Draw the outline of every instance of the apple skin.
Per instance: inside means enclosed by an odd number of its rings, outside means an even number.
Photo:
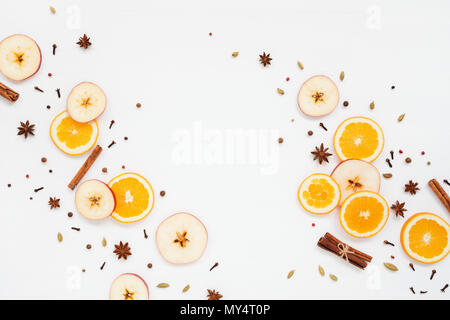
[[[76,88],[80,85],[85,84],[89,84],[97,86],[102,91],[104,96],[105,96],[105,107],[103,111],[94,119],[92,120],[96,120],[98,118],[105,112],[107,104],[107,97],[104,91],[101,87],[94,83],[90,81],[82,81],[72,88],[72,89],[67,97],[66,102],[66,109],[69,114],[69,115],[73,120],[73,118],[68,109],[68,101],[70,96],[74,90]]]
[[[145,285],[146,286],[148,299],[150,298],[149,292],[149,288],[145,280],[140,276],[134,273],[123,273],[116,277],[113,281],[110,288],[110,296],[111,298],[112,285],[118,278],[124,275],[131,275],[136,277],[140,279]]]
[[[298,93],[297,96],[297,103],[298,107],[302,113],[310,117],[315,118],[324,116],[330,113],[335,110],[339,102],[338,102],[337,103],[335,107],[329,112],[327,114],[321,115],[313,115],[309,114],[302,110],[302,109],[299,102],[299,96],[302,89],[307,82],[312,79],[316,77],[323,77],[327,78],[333,83],[336,88],[338,94],[337,101],[340,99],[340,94],[337,86],[333,80],[329,77],[324,75],[316,75],[312,76],[305,81],[304,82],[300,88]]]
[[[209,235],[207,229],[201,220],[200,220],[195,216],[192,214],[185,212],[179,212],[174,214],[173,214],[163,220],[159,225],[157,229],[155,234],[157,235],[161,224],[166,220],[178,214],[186,214],[191,216],[200,222],[203,226],[205,230],[206,234],[206,244],[200,256],[195,260],[187,264],[191,264],[194,263],[200,259],[203,255],[208,245]],[[155,238],[156,245],[161,256],[168,262],[172,264],[178,265],[181,264],[186,264],[184,263],[174,263],[166,260],[159,247],[157,241],[157,236],[153,237]]]
[[[4,76],[11,80],[17,82],[23,81],[28,79],[35,75],[40,69],[40,68],[42,64],[42,52],[39,46],[35,40],[27,35],[23,34],[14,34],[4,38],[1,42],[0,40],[0,44],[1,46],[2,42],[11,37],[16,36],[23,36],[28,38],[33,41],[36,45],[39,51],[40,56],[40,60],[39,65],[36,71],[32,74],[26,78],[18,80],[14,79],[11,78],[6,75]]]
[[[115,195],[113,191],[107,184],[100,180],[96,179],[88,179],[90,180],[94,180],[99,182],[105,185],[111,192],[113,196],[114,202],[114,207],[110,214],[106,217],[104,218],[96,219],[88,217],[87,217],[83,215],[82,216],[89,220],[93,220],[95,221],[102,220],[108,217],[110,217],[115,210],[117,206],[117,203]],[[75,198],[76,200],[76,195],[79,189],[78,187],[77,190],[75,193]],[[78,208],[76,201],[75,202],[75,206],[76,206],[78,211],[79,211]],[[86,181],[88,181],[87,179]]]
[[[364,162],[370,165],[375,168],[378,174],[378,184],[377,193],[379,193],[381,182],[381,178],[380,174],[378,170],[373,164],[368,162],[364,160],[358,159],[346,159],[337,165],[333,170],[330,175],[332,177],[333,174],[339,166],[340,166],[344,163],[351,160],[355,160]],[[347,199],[343,199],[344,201]]]

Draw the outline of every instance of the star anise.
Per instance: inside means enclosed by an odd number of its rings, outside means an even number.
[[[410,192],[410,194],[415,195],[417,190],[419,190],[421,189],[417,187],[418,185],[417,181],[415,184],[411,179],[408,184],[405,184],[405,192]]]
[[[264,51],[262,55],[259,55],[260,59],[260,63],[263,64],[264,67],[266,67],[266,65],[270,65],[271,63],[269,62],[273,59],[271,58],[270,57],[270,53],[266,55]]]
[[[333,154],[327,152],[327,150],[330,148],[325,148],[324,150],[324,147],[323,142],[320,147],[321,148],[315,147],[315,151],[313,151],[310,153],[314,155],[314,160],[318,159],[320,165],[324,161],[329,162],[327,158]]]
[[[404,212],[408,210],[405,207],[404,209],[405,203],[401,203],[398,201],[395,202],[397,203],[392,204],[390,208],[395,211],[395,213],[397,217],[400,216],[404,218]]]
[[[25,140],[28,136],[29,135],[33,135],[34,137],[34,130],[35,125],[33,124],[29,124],[31,123],[27,120],[24,124],[24,122],[20,122],[20,127],[17,127],[18,131],[18,135],[24,135]]]
[[[126,261],[127,259],[127,257],[131,255],[131,251],[130,253],[131,248],[128,246],[128,242],[124,244],[120,241],[119,245],[114,245],[116,249],[113,252],[117,255],[119,260],[123,257]]]
[[[77,44],[81,47],[85,49],[87,49],[90,45],[91,47],[91,42],[89,40],[91,39],[85,34],[84,33],[83,37],[80,37],[78,42],[75,44]]]
[[[219,300],[224,296],[222,295],[217,291],[208,289],[207,292],[208,290],[208,294],[207,296],[208,300]]]
[[[59,201],[60,203],[60,199],[58,199],[55,197],[50,197],[48,203],[50,207],[50,209],[52,209],[59,208],[60,206]]]

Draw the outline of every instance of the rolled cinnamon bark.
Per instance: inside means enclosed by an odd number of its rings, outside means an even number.
[[[326,250],[333,253],[338,256],[340,256],[340,249],[332,242],[324,237],[321,237],[318,243],[318,246],[325,250]],[[351,253],[347,253],[348,261],[349,263],[354,265],[362,269],[364,269],[368,264],[367,262],[355,255]],[[342,256],[342,259],[346,260],[344,256]],[[350,248],[349,246],[349,250],[351,250]]]
[[[355,255],[359,256],[362,259],[368,262],[370,262],[372,261],[372,257],[369,255],[353,248],[349,246],[349,250],[355,252]],[[345,245],[345,243],[341,241],[329,233],[326,233],[324,237],[329,240],[337,246],[340,242],[341,243]]]
[[[450,211],[450,199],[448,195],[436,179],[431,179],[428,184],[432,190],[438,197],[439,199],[446,208],[449,213]]]
[[[11,102],[15,102],[19,98],[19,94],[8,87],[2,83],[0,83],[0,95],[5,98]]]
[[[83,165],[68,185],[69,188],[73,190],[78,184],[87,172],[102,151],[101,145],[100,147],[98,144],[86,160]]]

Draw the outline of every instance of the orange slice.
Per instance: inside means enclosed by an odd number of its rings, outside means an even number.
[[[335,180],[328,175],[317,173],[306,178],[301,184],[298,191],[298,198],[303,208],[307,211],[314,214],[328,214],[336,208],[340,201],[340,190],[338,185]]]
[[[351,194],[344,202],[340,211],[340,222],[345,231],[354,237],[365,238],[373,236],[379,232],[385,225],[389,216],[389,208],[385,199],[375,192],[369,191],[361,191]]]
[[[407,255],[417,261],[429,264],[438,262],[445,258],[450,253],[450,242],[449,238],[450,232],[450,225],[437,215],[430,213],[418,213],[407,220],[403,226],[401,233],[401,240],[402,246]]]
[[[375,160],[380,154],[384,146],[384,138],[383,133],[379,125],[374,121],[368,118],[362,117],[352,117],[341,123],[337,129],[334,136],[334,146],[336,153],[341,160],[354,159],[359,159],[371,162]]]
[[[50,126],[50,136],[56,147],[65,153],[71,155],[77,155],[82,154],[90,150],[95,145],[99,133],[97,121],[93,121],[86,123],[80,123],[73,120],[69,115],[67,111],[64,111],[56,116],[53,120]]]
[[[153,208],[154,202],[154,192],[152,187],[146,179],[140,175],[135,173],[124,173],[112,179],[107,185],[112,189],[116,199],[116,207],[112,215],[115,220],[125,223],[137,222],[143,219],[150,213]]]

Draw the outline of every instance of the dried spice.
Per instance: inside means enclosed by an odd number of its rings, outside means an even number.
[[[106,247],[107,243],[107,242],[106,238],[103,238],[101,244],[102,242],[102,246],[105,247]]]
[[[404,119],[405,115],[406,114],[402,114],[398,117],[397,121],[400,122]]]
[[[414,294],[416,294],[414,288],[412,287],[410,287],[411,292]]]
[[[410,263],[409,265],[412,270],[415,271],[415,269],[413,263]]]
[[[240,52],[236,51],[232,53],[232,57],[236,57],[240,54],[238,53]]]
[[[112,252],[115,253],[117,256],[119,261],[122,258],[126,260],[128,256],[132,255],[130,250],[132,249],[128,246],[128,242],[124,244],[120,241],[119,245],[114,245],[116,249]]]
[[[283,92],[285,91],[280,88],[277,88],[277,93],[281,95],[284,95],[285,92]]]
[[[271,62],[272,58],[270,58],[270,53],[266,55],[266,54],[264,51],[262,55],[259,55],[260,59],[260,63],[265,67],[268,65],[271,65]]]
[[[344,101],[343,104],[344,107],[346,107],[350,104],[349,103],[348,101]]]
[[[80,37],[78,42],[75,44],[77,44],[82,48],[86,49],[93,44],[90,42],[90,38],[85,34],[82,36],[84,37]]]
[[[18,130],[18,134],[16,135],[24,135],[25,140],[28,136],[28,135],[32,135],[34,136],[35,125],[33,124],[29,124],[31,123],[27,120],[24,124],[24,122],[20,122],[20,127],[17,127]]]
[[[450,182],[446,179],[444,179],[443,182],[448,185],[450,186]]]
[[[325,275],[325,272],[322,266],[319,265],[318,268],[320,275],[323,276]]]
[[[438,272],[434,269],[433,268],[432,273],[430,277],[430,281],[431,280],[435,277],[433,276]]]
[[[392,167],[392,165],[390,159],[386,158],[386,160],[385,160],[388,164],[391,169]]]
[[[37,86],[34,87],[35,90],[40,92],[43,93],[44,91]]]
[[[117,143],[113,140],[108,146],[108,148],[110,148]]]
[[[387,245],[394,246],[395,246],[395,245],[387,240],[386,241],[385,239],[383,243]]]
[[[319,149],[316,145],[315,149],[317,150],[311,152],[314,156],[314,160],[318,159],[320,165],[323,161],[329,162],[327,158],[333,154],[327,152],[327,150],[330,148],[324,148],[323,142],[320,147]]]
[[[413,160],[409,157],[408,156],[405,160],[406,163],[411,163],[412,161]]]
[[[219,263],[217,261],[210,269],[209,271],[211,271],[217,267],[218,265],[219,267]]]
[[[278,140],[278,143],[281,144],[285,141],[284,140],[281,136]]]
[[[395,272],[399,270],[395,265],[391,263],[385,262],[384,265],[386,268],[390,270]]]
[[[150,270],[151,269],[153,265],[151,264],[153,263],[148,263],[147,266]]]
[[[44,187],[42,187],[34,189],[35,194],[36,193],[44,189]]]
[[[411,179],[408,184],[405,184],[405,192],[409,192],[411,195],[415,195],[418,190],[420,190],[421,189],[417,187],[418,185],[418,183],[414,183]]]
[[[109,127],[109,129],[111,129],[115,122],[114,120],[111,120]]]
[[[144,234],[144,238],[147,239],[148,237],[148,236],[145,229],[143,230]]]
[[[56,13],[56,9],[52,6],[49,7],[51,13],[54,14]]]
[[[339,77],[341,81],[343,81],[345,77],[345,74],[343,70],[342,72],[341,70],[340,75]]]
[[[71,227],[71,229],[79,232],[81,229],[77,227]]]
[[[61,242],[63,241],[63,237],[61,233],[58,232],[57,237],[58,241]]]
[[[306,133],[310,136],[314,135],[313,134],[313,131],[310,130]]]
[[[160,190],[160,196],[163,197],[164,197],[166,193],[163,189],[161,192]]]
[[[383,177],[387,179],[392,178],[393,175],[390,173],[385,173],[384,172]]]
[[[375,107],[375,104],[373,100],[370,104],[370,108],[372,111]]]
[[[106,262],[103,262],[102,267],[101,265],[100,270],[103,270],[104,266],[105,266]]]
[[[208,300],[219,300],[224,296],[222,295],[217,291],[215,290],[212,290],[208,289],[207,292],[208,290],[208,294],[207,296]]]
[[[392,204],[390,208],[395,211],[396,217],[400,216],[404,218],[404,212],[408,210],[405,207],[404,209],[405,203],[401,203],[398,201],[397,201],[393,204]]]
[[[50,207],[50,209],[55,209],[60,207],[60,199],[58,199],[55,197],[50,197],[48,203]]]
[[[336,282],[338,281],[337,275],[336,277],[334,274],[331,274],[329,275],[332,280]]]
[[[183,293],[187,292],[190,288],[190,285],[186,285],[183,289],[182,291]]]
[[[159,288],[167,288],[171,286],[167,283],[160,283],[156,286]]]
[[[450,285],[446,284],[445,285],[441,290],[441,292],[445,292],[446,290],[449,286]]]
[[[304,66],[303,65],[300,61],[297,61],[297,63],[298,67],[302,70],[304,70]]]
[[[294,275],[295,271],[296,270],[292,270],[288,273],[287,278],[288,279],[289,279]]]
[[[54,56],[56,54],[56,50],[57,46],[58,45],[54,44],[52,46],[52,52]]]
[[[326,131],[328,131],[324,124],[321,122],[320,121],[319,126],[325,130]]]

